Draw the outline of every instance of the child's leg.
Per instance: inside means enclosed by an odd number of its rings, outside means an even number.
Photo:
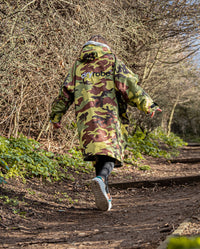
[[[108,177],[112,171],[114,167],[114,163],[113,159],[107,156],[98,156],[96,164],[94,165],[95,167],[96,172],[96,176],[98,176],[102,177],[106,186],[106,192],[109,193],[108,186]]]
[[[92,185],[91,185],[93,193],[94,193],[95,201],[97,208],[103,211],[108,211],[111,209],[112,205],[111,200],[112,202],[112,199],[109,193],[108,186],[108,177],[113,169],[115,164],[113,159],[107,156],[98,156],[96,161],[94,165],[96,170],[96,177],[92,179]]]

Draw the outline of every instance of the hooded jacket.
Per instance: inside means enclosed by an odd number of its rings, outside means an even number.
[[[156,105],[150,97],[141,87],[137,85],[138,77],[129,69],[125,65],[122,61],[116,58],[107,45],[89,40],[84,46],[79,57],[74,64],[68,73],[60,90],[60,94],[53,103],[50,118],[51,122],[56,123],[60,122],[62,117],[66,112],[71,104],[75,101],[75,111],[79,137],[81,150],[86,161],[95,161],[96,155],[106,155],[114,158],[120,166],[123,162],[125,146],[127,141],[129,120],[127,114],[127,104],[137,107],[138,109],[147,113]]]

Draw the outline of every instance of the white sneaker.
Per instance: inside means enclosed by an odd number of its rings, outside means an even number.
[[[92,190],[95,197],[95,201],[97,208],[103,211],[109,211],[111,209],[112,205],[111,200],[112,202],[112,200],[111,196],[109,199],[109,194],[106,193],[106,189],[105,188],[106,186],[103,180],[100,176],[98,176],[92,179]]]

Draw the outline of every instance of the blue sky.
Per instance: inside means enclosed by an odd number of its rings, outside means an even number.
[[[194,56],[194,60],[198,67],[200,68],[200,51],[198,51]]]

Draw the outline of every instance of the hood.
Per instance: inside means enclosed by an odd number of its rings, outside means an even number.
[[[110,54],[112,53],[109,46],[105,44],[98,42],[93,41],[89,41],[84,45],[79,58],[79,61],[86,62],[92,61],[96,59],[97,58],[99,58],[106,54]]]

